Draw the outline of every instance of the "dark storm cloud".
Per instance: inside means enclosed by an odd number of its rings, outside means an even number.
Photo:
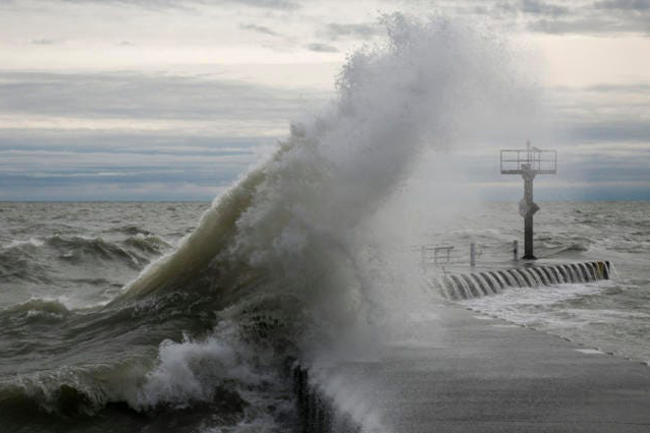
[[[274,31],[267,27],[259,25],[253,24],[241,24],[239,29],[246,30],[247,30],[266,35],[273,36],[281,36],[278,32]]]
[[[60,117],[140,119],[168,119],[191,120],[230,119],[289,119],[299,112],[305,97],[314,100],[326,97],[318,92],[303,91],[299,92],[232,81],[213,80],[202,76],[194,77],[124,73],[70,74],[56,73],[30,73],[0,72],[0,113],[23,114],[34,114]]]
[[[337,48],[333,46],[321,43],[311,43],[305,46],[308,50],[316,52],[334,53],[339,52],[338,48]]]

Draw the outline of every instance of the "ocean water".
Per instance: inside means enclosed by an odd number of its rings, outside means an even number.
[[[209,203],[0,203],[0,424],[3,432],[99,431],[293,431],[296,420],[290,382],[285,374],[289,357],[296,355],[299,338],[289,322],[302,321],[299,326],[315,326],[313,319],[303,318],[290,302],[301,302],[290,294],[253,300],[242,293],[230,301],[224,300],[219,290],[196,292],[197,282],[175,283],[168,289],[133,298],[124,290],[154,261],[175,250],[194,230]],[[462,306],[478,310],[638,361],[650,361],[650,272],[647,265],[650,240],[650,203],[543,203],[536,224],[537,255],[570,261],[610,259],[618,271],[615,280],[583,284],[565,284],[534,288],[509,288],[498,294],[459,302]],[[511,241],[520,235],[522,222],[514,203],[487,204],[471,218],[461,219],[428,241],[456,245],[459,251],[472,240],[482,246],[479,261],[507,261]],[[459,252],[451,258],[462,263],[467,257]],[[246,278],[247,287],[263,283]],[[421,275],[437,271],[432,266]],[[428,302],[441,302],[435,295]]]

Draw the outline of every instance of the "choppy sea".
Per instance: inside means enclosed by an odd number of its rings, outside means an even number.
[[[216,228],[210,225],[209,203],[0,203],[0,431],[5,432],[150,432],[290,431],[296,426],[291,385],[283,374],[291,358],[304,348],[305,329],[332,326],[307,314],[307,301],[328,305],[314,292],[303,299],[293,291],[311,282],[300,280],[305,273],[273,274],[273,269],[258,270],[255,264],[236,262],[236,249],[214,254]],[[650,203],[544,203],[536,223],[536,251],[538,256],[573,261],[607,259],[614,264],[618,275],[611,281],[508,289],[496,295],[461,301],[462,305],[638,361],[650,361]],[[471,240],[481,245],[480,261],[508,256],[511,242],[520,235],[522,222],[513,203],[484,205],[481,212],[455,219],[453,226],[432,234],[427,243],[467,245]],[[347,263],[334,260],[333,266],[346,268]],[[209,229],[211,236],[195,235]],[[313,342],[316,330],[306,339]]]

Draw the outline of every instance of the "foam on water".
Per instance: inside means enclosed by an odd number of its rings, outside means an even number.
[[[499,295],[462,301],[463,305],[481,312],[499,317],[520,325],[528,326],[560,336],[588,346],[597,347],[609,353],[636,360],[647,360],[650,356],[650,346],[647,341],[649,313],[646,290],[643,285],[631,284],[624,280],[616,279],[592,283],[566,284],[546,286],[537,288],[519,288],[507,290]]]
[[[132,406],[141,410],[155,407],[161,404],[170,404],[178,408],[186,407],[194,402],[212,402],[215,398],[215,393],[227,391],[235,392],[261,384],[264,378],[251,370],[241,356],[242,348],[235,349],[223,341],[210,337],[202,341],[193,341],[186,337],[180,344],[167,339],[161,343],[159,351],[159,362],[156,368],[147,374],[145,383],[129,401]],[[228,389],[235,385],[236,389]]]
[[[551,285],[542,288],[534,287],[525,287],[507,290],[497,295],[489,297],[481,297],[465,300],[462,304],[488,314],[497,314],[507,320],[520,324],[528,324],[540,320],[529,312],[529,308],[540,310],[542,306],[549,306],[566,301],[600,293],[605,283],[600,282],[589,284],[573,284]]]
[[[31,238],[27,240],[14,240],[7,244],[2,247],[4,249],[10,249],[16,247],[27,245],[31,245],[36,247],[40,247],[44,245],[46,243],[42,240],[37,238]]]

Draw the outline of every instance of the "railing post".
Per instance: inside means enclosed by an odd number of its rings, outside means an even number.
[[[518,242],[519,241],[515,240],[513,242],[513,259],[514,261],[518,261]]]
[[[470,246],[470,263],[471,267],[475,267],[476,265],[476,243],[472,242]]]

